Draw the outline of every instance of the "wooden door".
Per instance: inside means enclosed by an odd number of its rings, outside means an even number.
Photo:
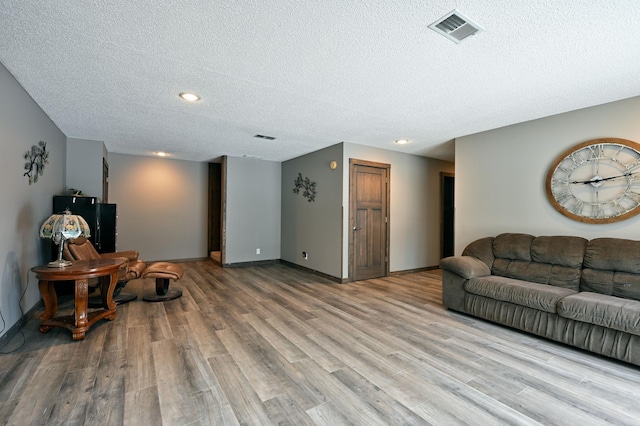
[[[350,159],[350,275],[351,281],[363,280],[387,275],[388,269],[388,231],[389,219],[388,208],[389,188],[388,181],[390,165]]]

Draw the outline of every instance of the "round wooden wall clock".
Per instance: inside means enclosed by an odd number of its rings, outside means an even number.
[[[546,179],[546,193],[553,206],[562,214],[577,221],[596,224],[616,222],[627,219],[640,213],[640,144],[625,139],[613,138],[604,138],[589,141],[570,148],[559,156],[548,171]]]

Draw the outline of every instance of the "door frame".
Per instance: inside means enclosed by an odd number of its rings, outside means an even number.
[[[102,157],[103,161],[102,186],[102,202],[104,203],[108,203],[109,175],[109,166],[106,158]]]
[[[227,218],[226,214],[227,210],[227,155],[222,156],[221,163],[221,218],[221,242],[220,246],[221,252],[221,263],[223,267],[226,263],[226,240]]]
[[[356,225],[355,212],[356,208],[355,189],[355,166],[364,166],[376,168],[385,169],[386,179],[386,189],[385,193],[386,201],[386,207],[385,216],[387,219],[385,226],[385,256],[384,277],[389,276],[390,254],[390,226],[391,222],[390,211],[390,173],[391,165],[386,163],[382,163],[350,158],[349,161],[349,215],[348,240],[349,244],[348,269],[348,275],[349,282],[353,282],[355,262],[354,240],[353,242],[354,233],[353,229]]]

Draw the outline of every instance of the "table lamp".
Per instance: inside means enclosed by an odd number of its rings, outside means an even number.
[[[60,214],[52,214],[44,223],[40,229],[40,237],[52,239],[55,244],[59,246],[59,251],[57,260],[48,263],[48,267],[63,267],[70,266],[72,262],[62,259],[63,254],[64,244],[67,239],[76,238],[81,236],[90,237],[90,228],[86,221],[79,215],[73,215],[68,209]]]

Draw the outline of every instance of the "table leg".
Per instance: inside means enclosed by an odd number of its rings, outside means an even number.
[[[57,295],[54,286],[54,281],[40,280],[39,283],[39,289],[43,299],[45,307],[45,312],[40,315],[40,319],[44,321],[53,318],[57,311],[58,306]]]
[[[100,277],[100,284],[101,288],[100,290],[102,301],[102,305],[104,309],[109,310],[115,310],[117,305],[113,300],[113,293],[116,287],[118,279],[118,272],[116,271],[111,274],[107,276]],[[115,319],[115,313],[112,318],[106,317],[109,319]]]
[[[76,280],[75,285],[75,328],[85,329],[88,325],[87,315],[88,307],[88,279],[82,279],[80,280]],[[76,334],[74,331],[74,340],[76,340]],[[82,339],[84,336],[84,331],[82,331]]]
[[[45,280],[39,280],[39,289],[42,296],[45,308],[45,312],[40,315],[40,318],[42,322],[53,318],[57,310],[57,296],[54,289],[54,282],[49,281]],[[39,328],[40,332],[45,333],[49,331],[52,327],[45,325],[41,324]]]
[[[40,331],[44,333],[55,327],[63,327],[71,330],[73,340],[83,340],[87,331],[97,322],[103,319],[112,320],[116,319],[116,304],[113,299],[113,293],[117,285],[119,264],[109,261],[103,266],[97,261],[96,270],[92,269],[94,265],[90,262],[86,268],[83,264],[74,265],[68,270],[49,269],[42,267],[32,268],[37,275],[39,288],[45,305],[45,311],[40,316],[41,320]],[[56,317],[58,309],[58,300],[54,285],[55,281],[66,281],[70,279],[75,279],[74,306],[73,314]],[[100,278],[101,291],[103,295],[103,309],[97,309],[89,311],[88,301],[89,289],[89,277]]]

